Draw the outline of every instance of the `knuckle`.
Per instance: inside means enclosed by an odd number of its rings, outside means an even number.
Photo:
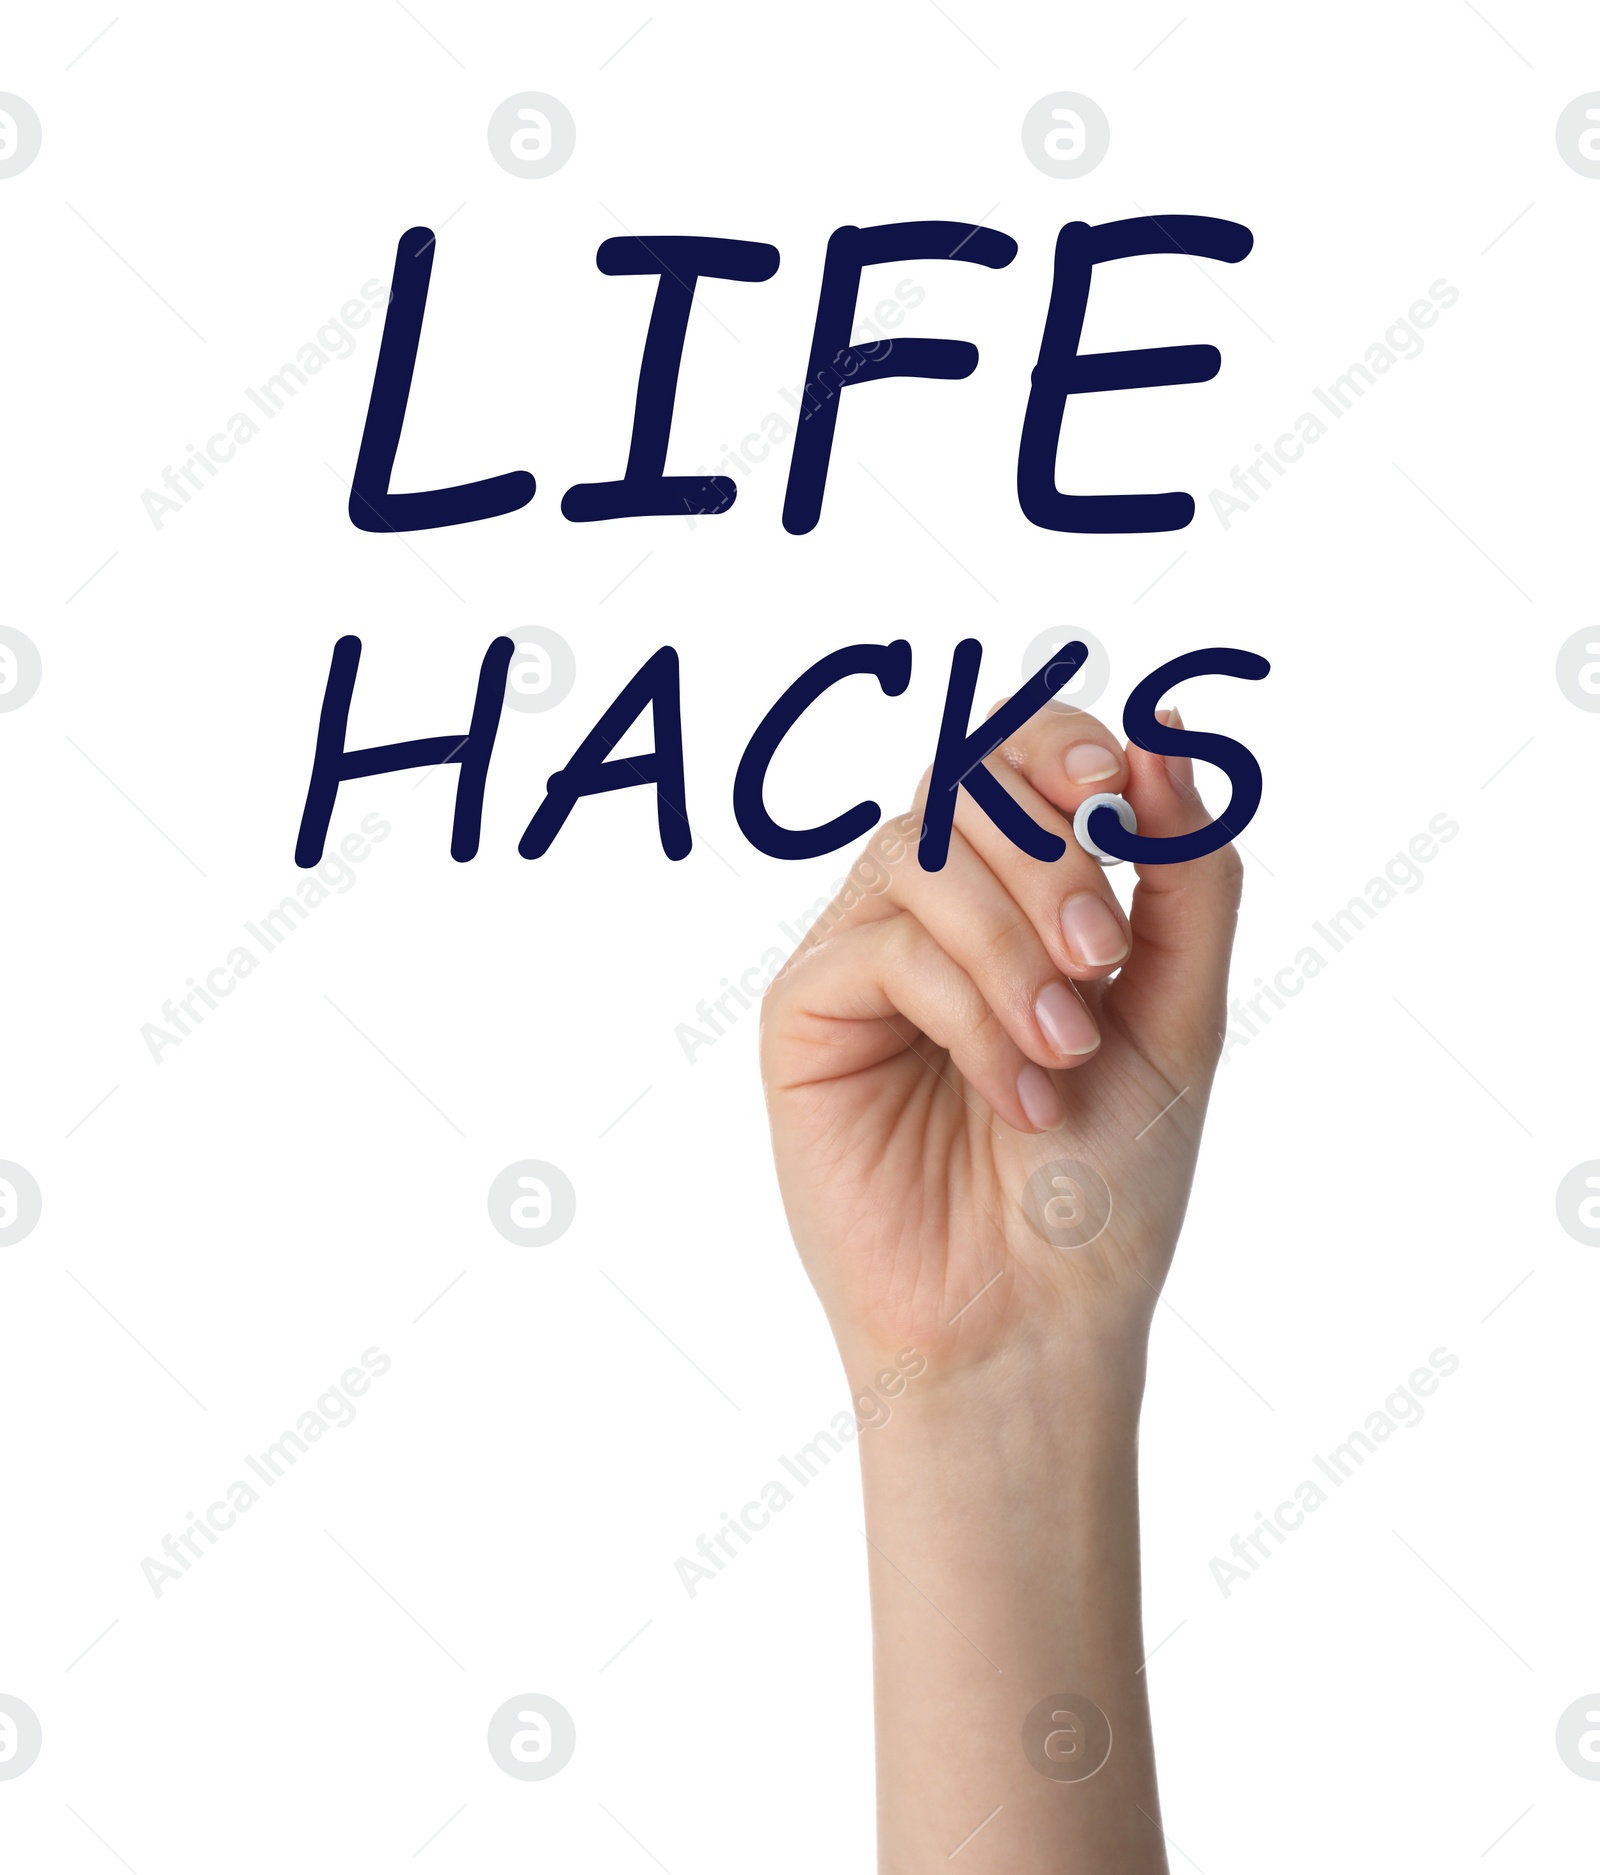
[[[1002,1021],[992,1006],[980,995],[973,998],[964,1012],[962,1037],[966,1051],[977,1060],[986,1060],[1002,1050],[1009,1040]]]
[[[913,968],[921,961],[923,940],[918,922],[907,913],[899,912],[885,922],[883,941],[889,966],[901,970]]]
[[[872,834],[852,870],[852,876],[859,876],[861,887],[868,893],[877,896],[888,889],[895,869],[903,866],[914,853],[921,826],[920,814],[907,812],[882,822]]]
[[[978,967],[986,981],[1022,986],[1040,975],[1040,944],[1032,923],[1014,903],[1009,912],[982,933],[977,953]]]
[[[1117,739],[1110,727],[1089,712],[1077,709],[1059,710],[1052,712],[1057,739],[1062,745],[1082,741],[1100,742],[1121,757],[1121,749]]]
[[[1242,859],[1235,844],[1231,842],[1218,850],[1213,858],[1217,879],[1235,903],[1241,897],[1244,880],[1244,869]]]

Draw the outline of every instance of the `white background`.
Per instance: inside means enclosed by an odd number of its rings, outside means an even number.
[[[692,1601],[673,1564],[847,1403],[828,1335],[788,1241],[770,1167],[750,1015],[690,1063],[674,1031],[834,884],[847,856],[793,866],[757,856],[732,821],[731,775],[753,724],[805,664],[847,641],[911,637],[913,689],[892,704],[859,682],[817,709],[774,773],[774,811],[816,819],[866,795],[898,809],[930,756],[953,642],[983,639],[983,701],[1011,687],[1036,633],[1083,625],[1110,649],[1106,719],[1155,664],[1209,642],[1265,654],[1268,681],[1191,685],[1184,717],[1243,739],[1265,769],[1235,971],[1248,992],[1442,813],[1461,833],[1220,1075],[1187,1234],[1156,1326],[1143,1445],[1146,1628],[1167,1830],[1206,1875],[1364,1865],[1554,1871],[1592,1855],[1600,1793],[1559,1761],[1556,1718],[1599,1684],[1593,1491],[1596,1258],[1556,1221],[1559,1179],[1596,1155],[1592,776],[1599,725],[1556,687],[1556,649],[1592,619],[1595,235],[1600,189],[1559,160],[1555,118],[1600,79],[1600,19],[1578,6],[1219,7],[1166,9],[884,4],[687,9],[575,8],[363,4],[134,8],[67,69],[110,12],[66,4],[13,15],[0,82],[40,113],[43,154],[1,188],[6,622],[39,645],[44,683],[1,727],[8,995],[0,1151],[39,1180],[43,1222],[0,1256],[1,1688],[40,1714],[44,1753],[0,1794],[0,1838],[18,1870],[393,1869],[869,1867],[873,1809],[865,1574],[854,1458],[838,1460]],[[835,226],[922,217],[987,221],[1021,244],[1006,272],[932,261],[882,271],[926,290],[904,331],[972,339],[982,362],[965,384],[895,381],[846,394],[821,526],[801,540],[781,531],[785,447],[715,520],[565,523],[562,490],[622,472],[651,281],[602,278],[594,249],[623,230],[772,241],[783,265],[767,285],[706,282],[690,327],[669,468],[708,469],[803,377],[825,240]],[[353,743],[463,731],[489,639],[537,623],[575,647],[578,682],[558,709],[504,717],[476,861],[448,859],[454,774],[385,776],[343,790],[333,842],[378,810],[393,835],[201,1028],[154,1063],[139,1031],[300,882],[291,856],[333,640],[362,636]],[[1096,279],[1086,348],[1212,341],[1225,360],[1213,384],[1074,404],[1060,460],[1067,489],[1191,489],[1201,508],[1184,534],[1097,539],[1040,532],[1018,510],[1014,457],[1060,223],[1149,213],[1227,216],[1256,234],[1241,266],[1138,259]],[[376,323],[158,531],[139,498],[361,289],[415,223],[442,231],[397,487],[533,470],[534,504],[484,525],[385,539],[354,530],[343,511],[377,349]],[[644,791],[583,804],[543,861],[514,851],[545,783],[646,655],[680,649],[694,854],[669,865]],[[1208,1565],[1440,1346],[1461,1362],[1427,1409],[1227,1599]],[[372,1345],[393,1371],[159,1601],[139,1566]],[[1223,529],[1206,498],[1442,278],[1460,301],[1258,505]],[[489,1713],[523,1691],[558,1698],[578,1725],[573,1762],[547,1783],[506,1778],[484,1748]],[[554,93],[577,120],[576,155],[547,180],[512,178],[488,154],[490,111],[524,89]],[[1111,120],[1110,155],[1079,181],[1041,175],[1018,137],[1027,107],[1061,88],[1089,94]],[[578,1219],[556,1245],[520,1250],[490,1227],[488,1183],[527,1156],[567,1171]]]

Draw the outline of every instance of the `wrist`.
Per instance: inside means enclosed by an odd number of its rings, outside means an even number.
[[[874,1628],[881,1829],[895,1868],[941,1868],[987,1816],[1003,1820],[1006,1866],[1031,1870],[1070,1866],[1151,1875],[1164,1868],[1144,1684],[1139,1585],[1136,1439],[1145,1365],[1142,1339],[1130,1345],[1009,1346],[978,1363],[929,1363],[895,1397],[889,1417],[863,1423],[860,1446]],[[1103,1726],[1108,1755],[1079,1781],[1055,1782],[1056,1762],[1040,1765],[1041,1721],[1060,1711],[1082,1714],[1088,1740]],[[928,1737],[955,1741],[930,1772]]]
[[[856,1394],[863,1490],[870,1523],[889,1523],[954,1555],[983,1528],[1051,1530],[1075,1550],[1108,1504],[1127,1502],[1136,1489],[1138,1430],[1144,1371],[1143,1358],[1136,1362],[988,1365],[942,1373],[932,1365],[873,1417],[863,1411],[863,1393]]]
[[[943,1452],[968,1445],[991,1450],[998,1438],[1015,1450],[1033,1444],[1056,1446],[1080,1436],[1086,1445],[1136,1436],[1146,1371],[1147,1345],[1142,1326],[1131,1331],[1018,1336],[980,1354],[908,1345],[890,1351],[849,1331],[836,1337],[861,1431],[897,1428],[895,1443],[908,1458],[918,1447]]]

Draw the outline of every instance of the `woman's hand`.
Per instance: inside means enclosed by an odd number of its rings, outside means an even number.
[[[779,1175],[794,1237],[850,1366],[908,1346],[958,1366],[1038,1343],[1115,1342],[1144,1333],[1176,1241],[1225,1020],[1225,986],[1241,873],[1232,847],[1182,865],[1141,867],[1130,920],[1123,915],[1102,866],[1072,838],[1072,813],[1091,793],[1122,793],[1135,809],[1141,834],[1162,838],[1207,824],[1187,761],[1127,747],[1087,713],[1047,707],[986,764],[1036,822],[1066,839],[1065,856],[1048,864],[1022,854],[961,789],[948,863],[939,874],[921,871],[915,848],[921,808],[875,833],[840,896],[814,927],[766,996],[761,1054]]]
[[[1099,863],[1076,845],[1070,817],[1088,794],[1120,791],[1136,810],[1140,834],[1165,838],[1206,824],[1186,761],[1126,748],[1085,713],[1046,708],[987,765],[1035,821],[1066,839],[1064,857],[1044,864],[1015,849],[962,789],[947,866],[933,875],[918,866],[919,811],[878,831],[845,887],[767,994],[761,1051],[779,1175],[791,1226],[856,1388],[877,1384],[897,1405],[860,1436],[874,1624],[880,1862],[884,1875],[921,1875],[949,1864],[1016,1875],[1157,1875],[1166,1868],[1143,1670],[1137,1514],[1137,1433],[1149,1319],[1177,1239],[1225,1019],[1225,983],[1241,878],[1231,847],[1184,865],[1144,867],[1126,920]]]

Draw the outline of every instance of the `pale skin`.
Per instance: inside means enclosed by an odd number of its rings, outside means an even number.
[[[762,1066],[779,1176],[791,1228],[858,1395],[914,1350],[927,1364],[895,1394],[893,1416],[860,1437],[873,1613],[880,1869],[888,1875],[966,1868],[992,1875],[1162,1875],[1167,1869],[1146,1697],[1139,1583],[1137,1437],[1150,1319],[1178,1240],[1222,1031],[1241,868],[1232,846],[1186,864],[1143,867],[1126,917],[1101,866],[1072,840],[1071,813],[1092,792],[1123,793],[1142,834],[1163,838],[1207,824],[1188,761],[1126,746],[1087,713],[1049,708],[1037,715],[986,764],[1039,824],[1066,838],[1066,855],[1047,864],[1018,851],[961,789],[948,865],[932,875],[917,864],[920,809],[877,830],[845,889],[768,991],[762,1015]],[[1112,1196],[1109,1223],[1087,1246],[1048,1241],[1024,1210],[1030,1176],[1063,1159],[1092,1168]],[[1064,1696],[1087,1697],[1110,1723],[1109,1755],[1090,1721],[1057,1710]],[[1024,1722],[1044,1703],[1033,1733],[1048,1775],[1024,1751]],[[1083,1211],[1071,1182],[1057,1219]]]

